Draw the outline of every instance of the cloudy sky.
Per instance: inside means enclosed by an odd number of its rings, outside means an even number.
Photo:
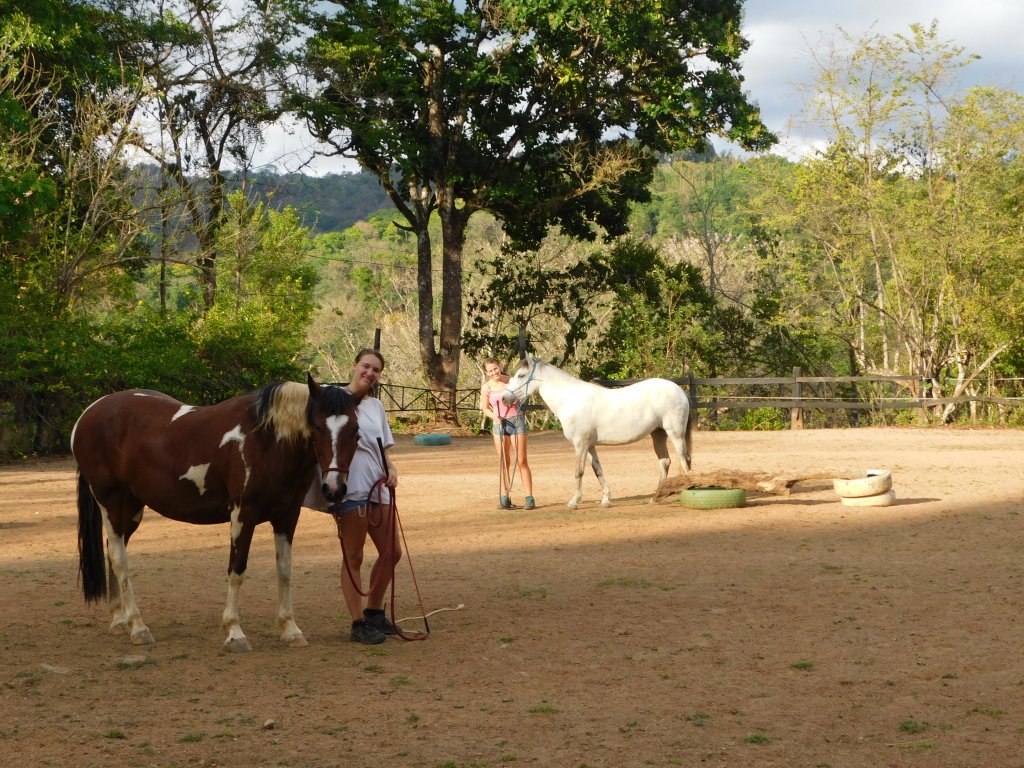
[[[816,138],[803,129],[790,131],[789,122],[799,114],[803,103],[796,85],[811,82],[813,76],[812,51],[833,38],[840,27],[855,38],[871,32],[888,35],[908,32],[912,22],[927,26],[936,19],[940,39],[965,48],[967,52],[982,56],[963,72],[963,83],[992,85],[1024,91],[1024,47],[1019,40],[1024,29],[1024,0],[746,0],[743,29],[751,45],[741,64],[749,97],[760,105],[764,122],[784,140],[778,151],[793,157]],[[269,136],[258,162],[274,164],[279,170],[297,170],[312,149],[300,130],[291,134],[279,131]],[[316,174],[354,170],[354,166],[334,159],[318,159],[302,170]]]
[[[964,48],[965,52],[982,56],[962,71],[962,83],[991,85],[1024,91],[1024,49],[1019,40],[1024,27],[1024,0],[746,0],[743,28],[750,47],[741,61],[747,92],[761,108],[763,121],[782,138],[788,137],[780,151],[792,155],[815,138],[798,127],[790,133],[789,122],[800,113],[804,101],[796,85],[813,81],[812,52],[837,36],[838,27],[856,38],[870,32],[888,35],[909,32],[911,23],[919,23],[926,27],[936,20],[939,39]]]

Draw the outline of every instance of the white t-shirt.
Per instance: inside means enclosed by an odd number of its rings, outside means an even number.
[[[383,404],[376,398],[365,396],[359,404],[357,410],[359,434],[356,450],[349,469],[345,501],[368,499],[370,491],[379,479],[386,479],[387,473],[381,446],[386,450],[394,445],[394,440]],[[302,506],[326,512],[328,503],[321,493],[322,474],[318,465],[314,478]],[[376,502],[380,493],[380,503],[390,504],[390,490],[381,483],[372,500]]]

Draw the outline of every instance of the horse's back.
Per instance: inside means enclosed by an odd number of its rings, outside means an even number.
[[[680,387],[667,379],[647,379],[624,387],[604,390],[600,396],[593,399],[590,416],[596,428],[597,442],[607,444],[621,444],[634,442],[643,438],[658,428],[677,434],[685,429],[689,411],[688,398]]]
[[[196,407],[186,405],[164,393],[141,389],[112,393],[93,403],[77,421],[72,437],[72,450],[82,474],[96,493],[114,492],[118,489],[129,489],[137,498],[162,514],[181,519],[175,509],[180,506],[204,515],[206,507],[226,509],[223,501],[240,450],[223,450],[232,440],[241,447],[252,417],[246,415],[249,400],[237,398],[212,406]]]

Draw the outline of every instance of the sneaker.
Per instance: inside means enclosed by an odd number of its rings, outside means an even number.
[[[386,638],[383,632],[367,623],[365,620],[358,620],[353,622],[350,637],[351,641],[369,645],[383,643]]]
[[[500,509],[512,509],[513,507],[509,496],[499,496],[499,502],[497,508]]]
[[[387,618],[384,610],[380,609],[366,609],[364,612],[364,620],[367,625],[386,636],[397,635],[397,630],[394,624]]]
[[[536,508],[535,500],[533,496],[526,496],[525,501],[524,508],[527,510],[532,510]]]

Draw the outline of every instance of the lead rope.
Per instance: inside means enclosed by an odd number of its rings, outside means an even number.
[[[505,425],[508,421],[502,418],[498,421],[499,437],[499,499],[500,501],[502,486],[502,480],[505,479],[505,487],[511,503],[511,491],[518,466],[518,456],[516,464],[509,469],[509,464],[505,460]]]
[[[407,544],[402,524],[398,514],[395,489],[391,489],[387,515],[382,510],[380,518],[375,523],[370,512],[370,500],[376,490],[378,499],[381,499],[380,489],[386,481],[385,477],[374,483],[367,500],[366,514],[369,527],[379,528],[384,524],[386,516],[390,522],[390,530],[385,530],[386,537],[391,542],[386,554],[378,553],[380,557],[389,557],[390,562],[386,562],[383,569],[378,573],[376,581],[372,581],[365,593],[356,586],[356,591],[363,597],[367,597],[386,572],[390,568],[390,596],[392,620],[398,636],[405,641],[426,640],[430,633],[429,622]],[[425,631],[412,631],[406,633],[395,619],[395,579],[397,562],[394,558],[395,545],[399,531],[401,533],[402,543],[419,604]],[[353,574],[345,549],[340,526],[340,515],[345,513],[333,512],[338,530],[338,536],[342,552],[344,566],[353,585],[358,583]]]

